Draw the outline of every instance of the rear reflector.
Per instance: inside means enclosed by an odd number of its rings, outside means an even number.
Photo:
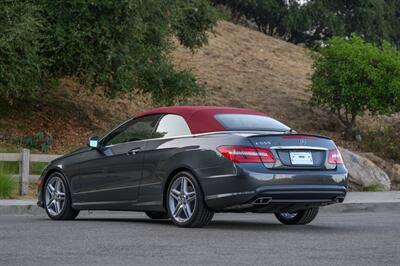
[[[237,163],[275,163],[275,158],[271,151],[268,149],[257,148],[248,146],[221,146],[216,149],[221,153],[221,154],[230,160]]]
[[[333,164],[343,164],[343,160],[340,151],[336,149],[337,150],[329,150],[328,153],[328,163]]]

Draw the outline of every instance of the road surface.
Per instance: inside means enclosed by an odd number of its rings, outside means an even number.
[[[174,227],[169,221],[151,221],[140,213],[83,212],[76,221],[52,221],[43,215],[0,215],[0,265],[184,265],[353,265],[400,265],[400,212],[382,212],[338,213],[323,213],[309,226],[286,226],[279,224],[272,214],[222,214],[216,215],[213,222],[208,227],[199,229],[186,229]]]

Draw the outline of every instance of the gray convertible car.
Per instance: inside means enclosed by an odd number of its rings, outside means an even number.
[[[196,106],[181,106],[154,109],[137,115],[101,137],[90,137],[87,146],[51,162],[43,172],[39,181],[38,205],[44,208],[50,218],[56,220],[74,219],[81,210],[96,210],[143,211],[152,219],[171,219],[176,225],[184,227],[202,227],[211,222],[214,212],[241,212],[274,213],[278,220],[285,224],[308,224],[317,216],[320,207],[343,202],[347,191],[348,175],[341,156],[334,142],[327,137],[297,133],[285,125],[259,112],[236,108]]]

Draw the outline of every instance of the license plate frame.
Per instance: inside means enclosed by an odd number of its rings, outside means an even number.
[[[305,165],[310,166],[314,165],[313,157],[311,152],[301,151],[290,151],[289,154],[292,166],[293,165]]]

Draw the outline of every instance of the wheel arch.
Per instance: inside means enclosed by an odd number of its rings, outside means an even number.
[[[172,170],[166,179],[163,188],[163,206],[165,209],[166,211],[167,207],[166,205],[167,201],[167,191],[169,186],[171,182],[173,177],[180,172],[187,172],[191,174],[196,180],[198,183],[200,187],[201,192],[203,195],[204,197],[204,192],[200,181],[194,170],[187,166],[181,166],[177,168],[173,170]]]
[[[43,196],[45,185],[47,181],[51,175],[58,172],[59,173],[63,176],[65,181],[67,184],[69,191],[71,191],[71,189],[69,181],[64,172],[61,168],[57,167],[52,167],[54,168],[47,169],[43,176],[42,186],[41,187],[41,191],[40,191],[43,198]]]

